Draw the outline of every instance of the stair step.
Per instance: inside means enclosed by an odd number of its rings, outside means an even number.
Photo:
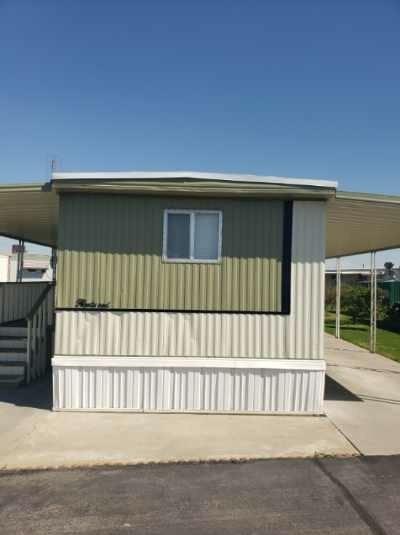
[[[26,353],[8,353],[4,354],[0,354],[0,365],[5,364],[7,364],[16,362],[20,362],[25,363],[27,358]]]
[[[3,376],[1,377],[0,378],[0,388],[10,388],[10,387],[14,388],[19,386],[24,380],[24,376]]]
[[[1,378],[5,378],[5,376],[24,376],[25,372],[25,366],[19,365],[19,363],[11,364],[13,363],[3,364],[0,363],[0,376]]]
[[[16,347],[2,348],[0,346],[0,360],[5,355],[19,353],[26,353],[26,347],[24,348],[14,348]]]
[[[27,327],[20,327],[4,326],[0,326],[0,337],[18,337],[16,338],[22,337],[26,337],[27,335]]]
[[[9,349],[14,348],[22,348],[26,349],[27,343],[27,342],[26,338],[5,338],[1,339],[0,337],[0,348],[5,348]]]
[[[24,351],[12,351],[2,350],[2,352],[0,352],[0,363],[5,359],[11,358],[12,359],[26,359],[26,352]]]

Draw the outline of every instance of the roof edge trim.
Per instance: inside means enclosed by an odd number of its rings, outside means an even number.
[[[37,192],[48,191],[48,183],[17,183],[15,184],[0,184],[0,193],[5,192],[23,191],[26,192]]]
[[[300,178],[293,178],[270,176],[263,176],[248,174],[236,174],[212,173],[185,171],[171,172],[145,172],[131,171],[129,172],[54,172],[52,175],[52,181],[85,180],[141,180],[164,179],[172,179],[176,178],[183,179],[192,179],[237,182],[264,183],[299,186],[306,186],[330,189],[337,189],[338,183],[334,181]]]
[[[386,203],[391,204],[400,204],[400,196],[370,193],[358,192],[337,191],[336,195],[336,199],[341,200],[357,201],[368,202],[376,202],[384,204]]]

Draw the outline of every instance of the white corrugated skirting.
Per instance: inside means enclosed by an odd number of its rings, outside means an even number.
[[[104,355],[210,357],[323,359],[324,284],[325,254],[325,224],[326,206],[324,202],[314,201],[295,201],[294,206],[293,221],[291,315],[263,314],[247,314],[154,312],[72,311],[57,311],[55,350],[56,355]]]
[[[168,412],[295,413],[321,414],[323,410],[323,400],[325,365],[324,361],[316,360],[308,361],[292,359],[269,360],[255,359],[162,358],[150,357],[145,358],[125,357],[64,357],[53,358],[53,382],[54,410],[92,410],[115,411]]]

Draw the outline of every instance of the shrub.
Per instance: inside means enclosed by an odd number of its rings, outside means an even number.
[[[369,321],[370,317],[370,289],[366,286],[344,286],[342,289],[342,293],[341,300],[343,313],[344,313],[351,317],[353,323]],[[378,288],[377,293],[377,320],[383,320],[388,316],[389,308],[388,298],[386,292],[383,290]]]
[[[333,287],[326,287],[325,294],[325,301],[326,309],[329,311],[335,311],[336,305],[336,289],[333,285]]]

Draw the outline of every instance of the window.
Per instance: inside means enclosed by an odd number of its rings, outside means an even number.
[[[172,262],[176,261],[181,262],[219,262],[221,255],[222,229],[222,213],[218,211],[194,210],[166,210],[164,213],[164,231],[163,260]]]

